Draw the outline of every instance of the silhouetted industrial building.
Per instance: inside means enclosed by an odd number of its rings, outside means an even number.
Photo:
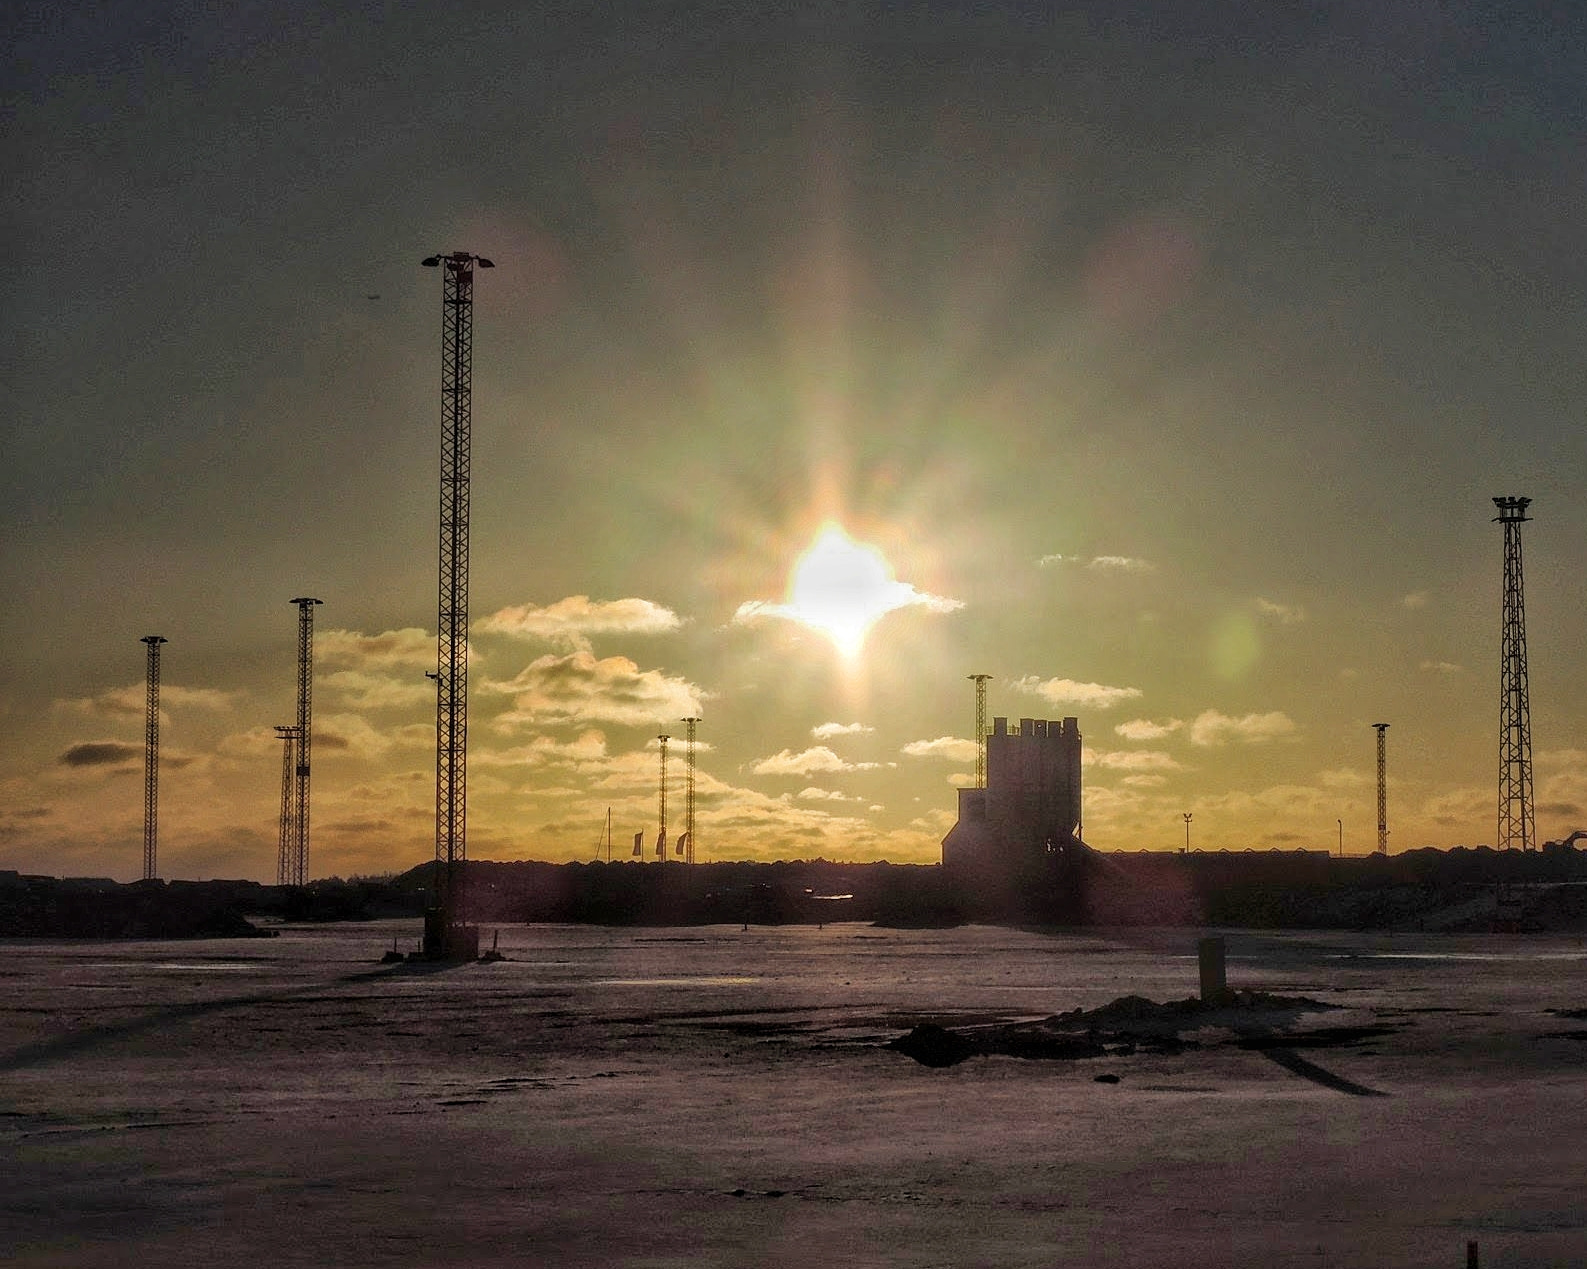
[[[966,877],[1011,882],[1046,870],[1082,839],[1081,738],[1076,717],[1059,720],[1021,719],[1017,728],[1010,728],[1006,717],[996,717],[985,739],[986,787],[959,789],[959,821],[943,840],[944,867]]]

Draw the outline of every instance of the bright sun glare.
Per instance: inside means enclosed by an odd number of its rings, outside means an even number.
[[[828,522],[796,562],[790,575],[785,615],[826,635],[847,659],[858,655],[871,628],[886,613],[916,601],[913,588],[896,580],[885,558],[877,548],[854,541],[838,524]]]

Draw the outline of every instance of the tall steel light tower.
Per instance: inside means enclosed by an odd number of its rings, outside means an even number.
[[[697,725],[701,720],[697,717],[682,718],[686,725],[686,795],[685,818],[685,863],[691,865],[695,862],[695,805],[696,731]]]
[[[296,838],[298,819],[296,808],[296,742],[297,730],[295,725],[277,725],[274,730],[283,742],[281,801],[279,829],[278,864],[277,884],[282,886],[295,884],[297,855]]]
[[[157,635],[143,636],[140,641],[147,646],[145,749],[144,822],[142,876],[145,881],[157,878],[159,724],[160,646],[169,640]]]
[[[1376,852],[1382,856],[1388,853],[1388,831],[1386,815],[1386,732],[1390,725],[1386,723],[1374,723],[1377,736],[1376,745],[1377,771],[1377,828],[1378,832]]]
[[[302,886],[308,881],[310,810],[310,762],[312,742],[313,607],[323,602],[316,598],[300,597],[291,601],[299,610],[297,673],[297,714],[295,728],[296,758],[294,808],[296,818],[293,846],[292,875],[287,884]]]
[[[667,770],[669,734],[658,734],[659,756],[659,828],[657,842],[657,854],[660,861],[664,863],[666,858],[668,806]]]
[[[1525,514],[1531,500],[1524,497],[1496,497],[1492,499],[1500,514],[1494,520],[1504,526],[1504,570],[1501,651],[1500,761],[1496,849],[1530,850],[1535,843],[1534,801],[1522,563],[1521,524],[1531,519]]]
[[[976,788],[983,790],[986,786],[987,775],[986,764],[986,682],[993,676],[986,674],[971,674],[968,678],[975,683],[976,698],[975,737],[977,748]]]
[[[467,666],[473,283],[475,266],[493,268],[492,261],[461,251],[423,259],[423,266],[443,268],[442,339],[442,436],[441,441],[437,687],[436,871],[434,912],[426,928],[426,953],[445,956],[452,949],[453,928],[463,923],[460,888],[466,852]]]

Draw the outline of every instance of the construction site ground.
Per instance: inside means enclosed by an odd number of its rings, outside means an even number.
[[[1393,1266],[1456,1269],[1476,1242],[1484,1269],[1587,1264],[1587,951],[1580,939],[1525,936],[1227,932],[1229,984],[1269,1012],[1153,1010],[1197,991],[1196,930],[1028,932],[989,927],[900,931],[860,925],[648,929],[528,925],[485,931],[505,960],[446,966],[380,960],[418,942],[418,921],[282,927],[274,940],[152,943],[5,941],[0,950],[0,1262],[13,1266],[323,1265],[664,1267],[749,1266]],[[926,1023],[970,1040],[975,1051],[934,1067],[887,1046]]]

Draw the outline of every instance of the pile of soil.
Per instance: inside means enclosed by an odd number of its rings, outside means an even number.
[[[1232,991],[1215,1000],[1204,1001],[1196,997],[1161,1003],[1136,995],[1125,996],[1092,1010],[1075,1009],[1037,1021],[950,1030],[934,1023],[923,1023],[884,1046],[931,1067],[948,1067],[977,1056],[1007,1056],[1030,1060],[1072,1060],[1129,1056],[1136,1053],[1175,1054],[1200,1046],[1198,1041],[1183,1038],[1182,1033],[1209,1027],[1227,1028],[1245,1038],[1280,1038],[1300,1015],[1338,1007],[1306,997],[1290,997],[1252,991]]]

